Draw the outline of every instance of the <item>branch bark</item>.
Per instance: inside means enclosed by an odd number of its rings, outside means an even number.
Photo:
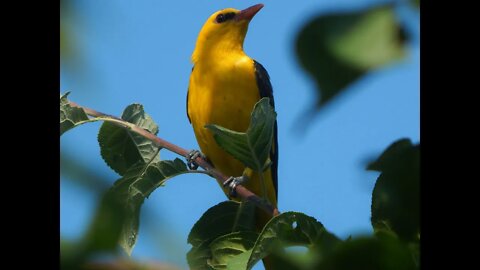
[[[97,111],[80,105],[71,101],[68,103],[73,107],[77,107],[83,109],[87,115],[94,117],[111,118],[113,123],[121,127],[125,128],[142,136],[150,140],[160,147],[164,148],[184,157],[187,158],[190,151],[183,148],[158,137],[144,129],[141,128],[118,117],[102,113]],[[252,192],[248,189],[241,185],[237,185],[235,189],[237,195],[243,199],[251,202],[270,215],[275,216],[279,214],[278,209]],[[217,170],[207,161],[200,156],[195,159],[195,163],[197,164],[205,170],[212,176],[222,185],[229,177]]]

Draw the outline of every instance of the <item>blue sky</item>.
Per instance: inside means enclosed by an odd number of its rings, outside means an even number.
[[[295,35],[302,25],[316,14],[333,10],[356,9],[385,1],[326,0],[322,1],[263,1],[265,6],[251,22],[244,46],[246,53],[264,65],[270,74],[274,92],[279,130],[279,211],[299,211],[315,217],[329,230],[342,238],[371,232],[370,217],[371,192],[378,173],[364,171],[365,164],[396,139],[407,137],[419,142],[419,15],[399,8],[400,18],[413,34],[409,46],[408,56],[402,61],[372,73],[353,84],[348,92],[340,97],[315,118],[304,135],[294,131],[296,122],[305,108],[313,103],[314,83],[299,66],[294,53]],[[111,114],[120,115],[124,108],[131,103],[141,103],[159,126],[159,136],[188,149],[198,148],[185,112],[185,101],[191,67],[190,57],[199,31],[205,20],[215,11],[228,7],[242,9],[257,3],[257,1],[184,1],[127,0],[104,1],[84,0],[74,6],[76,19],[71,22],[82,63],[81,74],[61,68],[60,92],[72,91],[70,98],[80,104]],[[185,256],[190,247],[186,242],[189,229],[208,208],[226,199],[215,181],[203,175],[186,175],[171,179],[166,186],[154,192],[144,205],[138,242],[132,254],[133,258],[158,260],[187,268]],[[61,235],[68,239],[78,239],[89,222],[99,196],[61,174]],[[96,136],[100,124],[94,123],[70,131],[61,137],[61,150],[74,154],[77,159],[113,183],[119,177],[106,166],[100,156]],[[162,159],[173,159],[175,155],[162,150]]]

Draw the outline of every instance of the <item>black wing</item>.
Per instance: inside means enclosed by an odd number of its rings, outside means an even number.
[[[254,63],[255,73],[258,89],[259,88],[261,98],[268,97],[270,101],[271,106],[275,108],[274,102],[273,91],[269,75],[265,68],[259,63],[253,59]],[[272,161],[271,170],[272,174],[272,178],[275,190],[276,197],[278,200],[278,173],[277,175],[278,167],[278,149],[277,126],[277,121],[275,121],[274,128],[274,140],[272,148],[270,152],[270,160]]]
[[[189,122],[191,123],[191,119],[188,113],[188,105],[189,95],[188,97],[189,92],[189,88],[187,89],[186,104],[186,111]],[[193,66],[191,72],[193,72],[194,68]]]

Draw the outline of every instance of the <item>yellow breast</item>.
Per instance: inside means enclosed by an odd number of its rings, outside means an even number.
[[[245,166],[218,146],[211,131],[204,127],[208,124],[215,124],[236,131],[245,132],[249,126],[251,113],[256,103],[260,100],[260,95],[256,80],[253,60],[243,53],[236,54],[231,53],[214,61],[200,61],[196,63],[191,75],[188,96],[188,112],[196,138],[201,150],[216,168],[226,175],[231,176],[242,176]],[[245,186],[259,196],[266,196],[273,205],[277,204],[270,168],[263,173],[267,194],[263,194],[260,175],[254,173]],[[270,217],[260,215],[263,225]],[[227,189],[222,187],[225,193],[230,193]]]
[[[191,73],[188,97],[188,112],[198,142],[202,152],[210,159],[213,164],[225,174],[235,176],[239,176],[242,174],[244,167],[241,163],[222,150],[216,143],[210,131],[203,127],[208,124],[216,124],[235,131],[245,132],[249,125],[251,112],[255,104],[260,98],[259,92],[256,83],[253,60],[244,54],[242,55],[230,55],[222,60],[218,60],[211,64],[205,63],[197,63]]]

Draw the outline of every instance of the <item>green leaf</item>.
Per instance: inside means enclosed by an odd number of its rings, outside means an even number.
[[[236,256],[246,252],[252,249],[254,245],[258,235],[258,233],[247,231],[240,231],[229,234],[221,236],[212,241],[209,246],[210,250],[211,250],[212,258],[208,263],[216,269],[227,269],[227,263],[231,260]]]
[[[187,260],[190,267],[190,269],[203,270],[212,270],[215,268],[209,264],[209,260],[210,260],[212,256],[211,251],[209,248],[209,244],[211,243],[211,240],[207,240],[196,246],[193,246],[189,252],[187,254]]]
[[[223,149],[248,167],[259,172],[263,171],[271,150],[274,131],[273,129],[275,124],[276,114],[273,108],[269,103],[269,98],[263,98],[258,102],[257,102],[252,113],[249,127],[245,133],[234,131],[215,125],[206,125],[205,127],[211,130],[214,134],[214,138],[218,145]]]
[[[109,167],[119,174],[124,175],[127,170],[133,165],[138,163],[145,164],[152,160],[159,161],[158,153],[160,149],[151,141],[138,134],[131,132],[124,128],[109,122],[104,122],[99,130],[98,141],[100,145],[101,155]],[[147,113],[144,112],[142,104],[131,104],[124,111],[121,118],[126,121],[134,124],[156,135],[158,132],[158,127]]]
[[[71,93],[69,91],[63,95],[60,95],[60,135],[63,135],[67,131],[75,127],[84,123],[89,122],[89,118],[83,109],[75,107],[70,106],[67,96]]]
[[[409,139],[402,139],[395,142],[384,151],[377,160],[369,165],[367,169],[380,171],[381,173],[377,180],[372,194],[371,217],[371,221],[375,231],[391,230],[402,239],[415,242],[419,241],[420,233],[420,217],[419,213],[420,199],[420,160],[420,148],[419,144],[413,145]]]
[[[251,249],[232,257],[232,258],[228,261],[226,270],[233,270],[246,269],[247,267],[248,261],[251,255],[252,249]]]
[[[321,261],[312,269],[327,270],[345,270],[358,269],[381,270],[409,270],[418,269],[415,265],[413,259],[407,246],[396,238],[392,237],[371,237],[367,238],[363,237],[342,243],[335,248],[331,254]]]
[[[225,201],[207,210],[195,224],[189,234],[188,239],[188,243],[192,244],[192,248],[187,255],[187,260],[191,269],[215,269],[212,264],[216,262],[224,267],[224,262],[230,255],[236,252],[232,250],[221,249],[223,243],[237,241],[236,246],[243,245],[242,251],[246,249],[249,245],[252,233],[254,233],[255,207],[252,203],[246,202],[240,203],[232,201]],[[247,235],[249,236],[243,240],[247,241],[242,243],[238,237]],[[212,261],[215,253],[215,261]],[[231,233],[242,232],[238,234]],[[234,240],[235,236],[238,239]]]
[[[360,11],[328,14],[319,16],[307,23],[299,33],[296,42],[297,55],[301,66],[316,80],[318,91],[317,106],[318,110],[338,95],[348,86],[371,70],[379,68],[403,57],[405,53],[405,32],[396,20],[392,5],[387,5]]]
[[[197,246],[206,240],[210,239],[214,239],[223,235],[238,231],[254,231],[254,218],[255,206],[251,203],[248,202],[240,203],[233,201],[224,201],[208,209],[196,223],[191,230],[188,237],[188,243],[192,244],[192,246]]]
[[[285,212],[275,217],[268,222],[261,233],[256,242],[249,260],[247,269],[251,269],[258,261],[273,253],[278,255],[284,253],[284,248],[291,246],[304,246],[308,248],[308,252],[315,255],[316,259],[310,260],[310,263],[314,263],[330,252],[336,245],[341,242],[337,237],[327,231],[320,222],[313,218],[301,213],[295,212]]]
[[[116,182],[109,192],[121,201],[121,206],[125,214],[125,217],[122,223],[122,230],[118,242],[125,252],[130,255],[136,242],[138,234],[140,210],[145,198],[148,198],[153,191],[164,184],[166,180],[178,175],[189,172],[186,165],[183,161],[178,158],[172,161],[156,161],[146,164],[148,165],[141,164],[134,166],[127,171],[123,177]]]

